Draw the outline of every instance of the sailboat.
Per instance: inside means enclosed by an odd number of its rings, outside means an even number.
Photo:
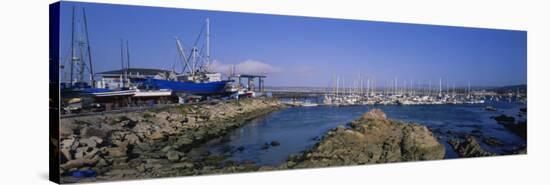
[[[61,94],[64,96],[79,96],[83,94],[87,94],[99,92],[106,92],[110,91],[109,89],[99,88],[95,88],[95,83],[89,38],[88,27],[85,8],[81,8],[82,24],[77,25],[76,19],[77,15],[76,8],[72,7],[72,17],[70,53],[69,65],[70,67],[70,78],[68,82],[64,82],[60,84]],[[85,81],[85,75],[89,75],[89,83]],[[86,69],[88,70],[89,74],[86,74]],[[64,65],[59,67],[64,68]]]

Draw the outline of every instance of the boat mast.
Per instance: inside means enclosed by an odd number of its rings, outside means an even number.
[[[75,52],[74,44],[75,28],[75,8],[73,5],[72,12],[72,16],[71,41],[71,51],[70,68],[70,82],[71,86],[73,84],[74,76],[73,72],[74,70]]]
[[[209,18],[206,18],[206,65],[207,71],[210,66],[210,23]]]
[[[128,71],[130,67],[130,57],[129,46],[129,42],[130,41],[126,40],[126,53],[127,57],[126,59],[127,61],[125,73],[127,79],[129,78],[128,75]]]
[[[184,65],[182,72],[183,73],[184,73],[188,66],[192,66],[189,64],[189,62],[185,54],[184,48],[183,48],[181,43],[178,37],[174,38],[176,39],[176,43],[181,57],[183,59]],[[192,70],[191,69],[191,74],[194,75],[194,71]]]
[[[123,41],[121,38],[120,42],[120,46],[121,62],[121,69],[123,70],[123,74],[121,75],[122,81],[121,79],[122,84],[122,88],[126,87],[125,86],[125,72],[126,70],[124,64],[125,63],[124,60],[124,50]]]
[[[442,79],[440,76],[439,81],[439,95],[437,96],[442,97]]]
[[[92,61],[90,44],[89,41],[89,36],[88,32],[87,19],[86,15],[85,8],[82,8],[83,13],[84,25],[86,41],[87,51],[89,63],[90,77],[92,87],[95,87],[95,81],[94,77]]]

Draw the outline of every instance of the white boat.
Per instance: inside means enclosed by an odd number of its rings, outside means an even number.
[[[317,103],[305,102],[301,104],[301,106],[306,107],[314,107],[319,105]]]
[[[172,95],[172,91],[167,89],[165,90],[161,90],[145,91],[139,90],[134,93],[134,97],[153,97],[168,96]]]
[[[100,97],[118,96],[131,96],[135,94],[136,90],[135,89],[132,89],[128,90],[119,90],[115,91],[103,92],[92,93],[93,96]]]

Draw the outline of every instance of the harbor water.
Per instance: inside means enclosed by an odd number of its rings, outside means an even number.
[[[292,107],[272,113],[264,117],[253,120],[246,125],[231,132],[225,136],[205,144],[200,148],[214,154],[225,155],[227,159],[239,162],[252,162],[258,165],[276,166],[285,162],[290,155],[299,153],[312,147],[328,131],[340,125],[345,125],[351,121],[356,119],[366,112],[374,108],[378,108],[384,111],[390,119],[399,120],[409,123],[416,123],[425,125],[431,130],[441,143],[446,144],[446,158],[457,158],[458,156],[446,141],[460,134],[468,134],[476,136],[481,146],[488,151],[501,154],[526,144],[525,140],[507,130],[490,117],[503,114],[515,116],[517,120],[525,120],[525,117],[518,117],[518,111],[527,105],[516,102],[500,101],[481,104],[435,105],[412,105],[408,106],[388,105],[352,106],[327,106],[305,107]],[[482,142],[485,138],[495,138],[503,142],[503,146],[495,147],[489,146]],[[486,106],[496,107],[497,111],[484,110]],[[273,140],[281,144],[277,146],[269,145]]]

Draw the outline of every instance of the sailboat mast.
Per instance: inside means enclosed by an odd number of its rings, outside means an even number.
[[[74,74],[73,75],[74,69],[75,51],[74,43],[75,29],[75,7],[73,7],[72,10],[72,19],[71,36],[71,50],[70,67],[70,83],[72,86],[73,82]]]
[[[206,65],[208,69],[210,65],[210,22],[208,17],[206,20]]]
[[[122,83],[122,87],[125,87],[125,70],[126,72],[124,64],[125,63],[124,60],[124,52],[123,45],[123,41],[121,38],[120,42],[121,62],[121,68],[123,71],[121,83]]]
[[[126,68],[126,72],[128,72],[128,70],[130,67],[130,57],[129,46],[129,42],[130,41],[126,40],[126,49],[127,59],[126,57],[127,61],[126,61],[127,63]]]
[[[87,23],[87,19],[86,15],[85,8],[82,8],[83,13],[84,25],[86,39],[87,51],[89,63],[90,77],[92,87],[95,87],[95,80],[93,70],[92,60],[90,44],[89,40],[89,36]]]

